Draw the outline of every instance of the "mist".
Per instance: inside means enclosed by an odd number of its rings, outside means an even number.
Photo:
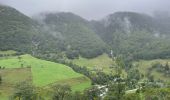
[[[151,14],[156,11],[159,11],[170,12],[169,8],[170,6],[170,1],[168,0],[0,0],[0,3],[3,4],[11,6],[15,8],[25,14],[29,16],[32,16],[38,13],[45,12],[72,12],[79,15],[84,18],[89,19],[87,20],[96,19],[100,19],[104,17],[109,14],[119,11],[129,11],[138,12],[142,13]]]

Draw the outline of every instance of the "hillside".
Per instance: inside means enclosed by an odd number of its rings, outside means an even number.
[[[48,84],[62,80],[66,80],[72,78],[84,77],[83,76],[83,75],[76,73],[70,68],[67,66],[60,64],[55,63],[48,61],[38,59],[33,57],[29,55],[23,55],[19,57],[21,58],[16,57],[12,57],[5,59],[1,59],[0,62],[0,66],[7,68],[20,68],[31,67],[32,74],[33,78],[33,83],[36,85],[40,86],[44,86]],[[63,73],[63,72],[68,72],[64,74]],[[48,81],[47,79],[48,77]]]
[[[49,87],[54,84],[62,84],[64,83],[70,85],[74,92],[75,91],[82,91],[86,88],[90,87],[91,82],[90,81],[88,78],[80,74],[73,71],[70,67],[60,64],[52,62],[39,59],[33,57],[27,54],[27,55],[18,56],[14,57],[10,57],[4,58],[0,60],[0,64],[1,68],[4,68],[5,66],[5,69],[0,69],[0,73],[1,71],[3,81],[2,84],[5,84],[0,88],[5,91],[1,91],[1,93],[3,93],[5,95],[3,92],[7,93],[11,93],[11,88],[12,90],[11,84],[12,86],[19,82],[27,80],[28,81],[33,82],[34,85],[38,87]]]
[[[35,24],[30,18],[22,14],[13,8],[6,6],[4,6],[0,5],[0,17],[1,15],[0,22],[0,50],[7,50],[11,49],[19,51],[27,51],[32,48],[30,48],[31,44],[31,38],[38,33],[34,30]]]
[[[107,16],[100,20],[94,20],[90,21],[70,12],[43,12],[31,17],[26,16],[14,8],[0,4],[0,83],[0,100],[13,100],[14,97],[17,100],[87,100],[143,100],[147,99],[162,100],[162,99],[169,100],[170,75],[170,15],[158,13],[152,16],[145,14],[133,12],[116,12]]]
[[[47,49],[44,48],[48,48],[54,45],[57,46],[57,41],[52,41],[53,37],[49,35],[42,33],[40,33],[40,30],[37,23],[30,18],[21,13],[15,9],[7,6],[0,5],[0,17],[1,15],[0,22],[0,50],[14,50],[19,52],[28,53],[35,55],[37,54],[35,53],[47,52]],[[53,49],[48,49],[48,51],[52,51],[54,49],[52,48]],[[46,44],[50,44],[49,46]],[[50,39],[51,41],[48,41]]]
[[[96,33],[113,49],[113,52],[115,56],[119,54],[121,54],[125,55],[130,58],[135,59],[145,59],[164,58],[169,58],[169,54],[170,48],[169,44],[168,44],[170,40],[169,38],[170,34],[164,32],[159,29],[165,26],[160,23],[162,21],[153,17],[143,14],[136,13],[132,12],[116,12],[116,13],[108,15],[107,17],[102,20],[98,21],[92,21],[92,26]],[[166,20],[165,18],[164,21]]]
[[[140,70],[140,74],[141,72],[144,76],[143,80],[144,80],[149,76],[153,76],[154,81],[155,80],[167,82],[170,82],[169,74],[168,71],[170,70],[162,71],[164,70],[164,66],[168,63],[169,65],[170,60],[168,59],[156,59],[152,60],[141,60],[134,62],[134,65],[136,65],[136,68]],[[158,65],[160,64],[164,65],[162,66]]]
[[[58,54],[56,55],[63,53],[67,55],[67,57],[71,58],[75,58],[79,56],[80,55],[84,57],[89,58],[95,57],[105,52],[106,50],[106,45],[94,31],[89,27],[89,22],[84,19],[74,14],[70,13],[49,13],[42,15],[41,14],[37,17],[41,19],[36,20],[36,17],[32,19],[26,16],[15,9],[7,6],[0,5],[0,14],[1,18],[0,20],[0,24],[2,27],[0,29],[0,50],[13,50],[25,53],[29,53],[37,56],[39,55],[53,53]]]
[[[65,47],[62,47],[66,49],[66,53],[67,57],[71,58],[75,58],[79,56],[80,55],[87,58],[92,58],[97,56],[101,54],[106,51],[106,46],[105,44],[100,38],[90,27],[90,25],[88,21],[72,13],[66,13],[63,12],[59,13],[47,13],[38,15],[36,19],[36,16],[34,19],[38,21],[41,25],[48,33],[53,35],[53,36],[58,38],[64,41],[65,45]]]
[[[169,24],[164,23],[169,21],[167,16],[162,17],[156,16],[152,17],[147,15],[138,13],[130,12],[118,12],[109,15],[105,18],[101,20],[97,21],[92,21],[90,22],[72,13],[63,13],[65,12],[57,13],[43,13],[36,16],[32,18],[32,19],[19,12],[15,9],[7,6],[0,5],[1,22],[0,25],[2,26],[0,29],[0,50],[13,50],[25,53],[29,53],[36,56],[47,57],[51,57],[56,56],[55,58],[59,59],[65,56],[71,59],[78,58],[80,54],[80,56],[87,58],[93,58],[98,56],[104,53],[109,53],[110,49],[112,49],[115,56],[121,54],[125,55],[129,59],[145,59],[166,58],[170,57],[169,50],[170,52],[170,47],[168,43],[170,42],[170,36],[168,28],[167,28]]]
[[[113,65],[114,64],[111,58],[109,58],[107,54],[102,54],[104,55],[101,55],[95,58],[89,59],[81,57],[80,57],[77,59],[71,60],[72,63],[80,66],[84,66],[91,70],[92,71],[103,71],[107,73],[110,73],[112,69],[111,68]]]

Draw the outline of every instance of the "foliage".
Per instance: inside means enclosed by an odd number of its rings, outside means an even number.
[[[14,9],[10,7],[0,5],[1,15],[1,21],[0,25],[2,26],[0,29],[0,50],[14,50],[20,52],[29,53],[37,56],[51,53],[55,53],[59,54],[64,52],[68,58],[76,58],[80,55],[87,58],[93,58],[106,52],[108,53],[109,49],[113,49],[114,56],[121,54],[125,55],[129,59],[147,59],[162,58],[166,58],[170,57],[169,51],[170,47],[168,43],[169,43],[169,36],[167,33],[169,30],[165,24],[162,24],[170,21],[166,18],[163,20],[157,17],[155,18],[147,15],[129,12],[118,12],[114,14],[109,15],[106,19],[99,21],[94,21],[90,22],[78,16],[71,13],[47,13],[38,17],[43,17],[42,19],[38,19],[34,18],[34,20],[26,16]],[[165,29],[165,31],[162,30]]]
[[[79,57],[77,56],[81,55],[84,57],[90,58],[95,57],[105,52],[106,48],[105,47],[105,43],[101,40],[99,36],[93,32],[93,30],[89,27],[88,22],[80,17],[70,13],[69,13],[47,14],[44,20],[41,20],[45,23],[40,22],[34,19],[34,20],[26,16],[15,9],[7,6],[0,5],[1,22],[0,25],[2,26],[0,29],[0,50],[14,50],[23,53],[28,53],[34,55],[38,55],[52,53],[60,53],[64,51],[68,58],[72,58]],[[58,17],[55,16],[57,15]]]
[[[71,90],[70,86],[66,85],[55,85],[52,87],[53,93],[53,98],[52,96],[53,100],[62,100],[69,99],[69,95],[71,94]]]
[[[159,88],[155,89],[151,88],[147,89],[144,91],[145,96],[144,94],[144,97],[146,100],[147,100],[151,99],[149,100],[169,100],[170,99],[169,94],[170,96],[170,90],[167,88],[161,88],[163,89]]]
[[[170,76],[170,67],[167,61],[165,65],[164,65],[158,62],[155,62],[157,63],[153,64],[150,70],[155,70],[160,73],[163,73],[165,77],[166,77]]]
[[[14,100],[18,98],[18,100],[22,100],[20,99],[25,100],[35,100],[36,96],[36,94],[34,90],[35,89],[32,84],[31,84],[28,82],[20,82],[22,83],[18,83],[15,87],[15,90],[13,91],[15,91],[12,97]]]
[[[142,76],[138,69],[132,69],[134,68],[130,69],[127,73],[127,78],[126,82],[127,86],[131,89],[136,88],[136,86],[138,82],[142,77]]]
[[[154,81],[158,81],[161,82],[159,81],[169,82],[169,76],[168,72],[170,71],[166,70],[165,69],[165,64],[166,66],[168,61],[169,63],[169,59],[156,59],[152,60],[141,60],[133,62],[132,65],[134,65],[133,67],[139,70],[141,74],[142,78],[143,81],[143,79],[146,80],[149,78],[149,80],[153,80],[154,78]]]
[[[105,99],[108,100],[123,100],[123,96],[125,93],[125,87],[126,85],[124,81],[121,77],[122,72],[122,68],[126,67],[125,66],[124,62],[121,56],[119,56],[114,59],[116,64],[116,75],[114,76],[116,76],[113,82],[113,79],[109,85],[108,89],[108,93]]]
[[[100,89],[99,90],[97,86],[95,86],[91,87],[91,88],[84,91],[84,94],[87,100],[100,100],[101,99],[100,94],[102,93]]]
[[[89,27],[88,23],[89,22],[84,19],[78,16],[71,13],[48,13],[43,15],[44,17],[45,18],[41,20],[40,23],[45,23],[40,27],[45,27],[48,29],[47,32],[50,33],[54,35],[54,37],[58,37],[58,39],[62,39],[66,45],[66,53],[67,57],[71,59],[76,58],[80,55],[87,58],[92,58],[97,56],[101,54],[106,51],[105,44],[93,30]]]
[[[140,97],[140,95],[136,93],[132,93],[130,94],[125,94],[127,95],[123,96],[123,100],[142,100]]]
[[[169,25],[169,24],[160,24],[160,22],[162,23],[160,19],[156,19],[153,17],[143,14],[136,13],[132,12],[117,12],[108,16],[104,19],[100,21],[96,21],[92,22],[93,27],[96,33],[112,48],[114,56],[116,56],[122,54],[126,56],[128,58],[130,58],[134,60],[141,59],[145,59],[164,58],[169,58],[170,56],[169,52],[170,48],[169,44],[168,43],[170,42],[169,38],[169,34],[167,34],[167,31],[170,31],[166,29],[166,36],[165,33],[162,29],[163,29]],[[170,21],[169,20],[164,18],[164,22],[166,23]],[[168,21],[166,22],[165,22],[166,19]]]
[[[125,93],[125,84],[123,83],[114,83],[109,86],[109,90],[107,96],[106,95],[105,100],[123,100],[123,96]]]

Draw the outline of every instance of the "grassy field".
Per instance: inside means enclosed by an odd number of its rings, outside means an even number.
[[[115,62],[113,61],[112,60],[107,54],[104,54],[97,57],[92,59],[90,59],[79,57],[79,59],[77,59],[71,60],[72,63],[80,66],[84,66],[88,68],[89,70],[94,71],[102,71],[108,74],[112,73],[113,75],[115,72]],[[122,70],[123,75],[121,76],[126,77],[127,75],[126,73],[125,70]]]
[[[13,90],[13,86],[14,87],[16,83],[24,81],[32,81],[31,69],[29,68],[15,68],[11,69],[2,69],[1,68],[0,73],[2,77],[3,82],[2,83],[0,86],[0,100],[6,100],[8,96],[12,94]]]
[[[170,60],[168,59],[157,59],[153,60],[141,60],[133,63],[136,65],[137,65],[137,67],[141,73],[145,75],[145,77],[147,73],[149,68],[151,68],[154,63],[159,62],[162,64],[166,64],[168,62],[170,65]],[[157,72],[156,70],[152,70],[151,72],[151,76],[152,74],[156,80],[160,79],[165,81],[169,81],[170,83],[170,78],[169,77],[165,77],[162,73]]]
[[[79,59],[76,59],[72,60],[72,64],[73,63],[80,66],[84,66],[91,70],[102,70],[107,73],[109,73],[111,69],[109,68],[114,64],[111,58],[109,58],[107,54],[102,54],[104,55],[101,55],[95,58],[91,59],[90,59],[79,57]]]
[[[0,65],[1,67],[5,67],[6,68],[1,70],[6,70],[10,72],[5,72],[5,74],[2,74],[2,77],[5,78],[6,81],[5,82],[10,84],[11,83],[18,82],[23,79],[22,78],[22,77],[31,76],[32,81],[35,86],[42,87],[50,86],[50,84],[52,84],[61,83],[61,84],[65,83],[69,85],[70,85],[74,92],[75,91],[81,91],[85,89],[86,88],[90,87],[91,82],[90,81],[88,78],[81,74],[75,72],[69,67],[62,64],[60,64],[48,61],[37,59],[27,54],[19,57],[13,57],[5,58],[0,60]],[[23,73],[18,72],[14,72],[17,71],[16,68],[21,70],[22,69],[30,69],[30,72],[27,72],[21,71],[25,73],[23,75],[19,75]],[[22,76],[21,78],[18,76]],[[25,77],[24,79],[26,79]]]
[[[0,51],[0,55],[9,55],[16,54],[18,52],[11,50],[7,50],[9,51]]]
[[[16,54],[18,52],[11,50],[7,50],[9,51],[0,51],[0,58],[3,57],[11,56]]]
[[[110,73],[112,71],[114,74],[114,68],[111,68],[109,67],[112,66],[114,67],[114,63],[111,58],[109,58],[107,54],[104,54],[102,55],[92,59],[88,59],[80,57],[78,58],[80,59],[76,59],[72,60],[73,63],[81,66],[85,66],[89,69],[93,71],[94,70],[101,70],[107,73]],[[149,68],[151,68],[152,64],[156,63],[157,62],[161,62],[159,63],[166,64],[168,61],[170,65],[170,59],[156,59],[154,60],[141,60],[137,62],[134,62],[135,65],[138,65],[138,68],[141,73],[146,76],[147,73]],[[152,70],[151,75],[153,75],[156,80],[160,79],[166,81],[170,81],[169,77],[164,77],[164,75],[163,74],[156,71],[157,70]],[[126,78],[126,73],[123,69],[123,73]],[[146,77],[143,78],[146,79]]]

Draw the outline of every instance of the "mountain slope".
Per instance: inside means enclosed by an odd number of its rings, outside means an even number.
[[[51,53],[57,54],[61,54],[63,52],[70,58],[74,58],[79,56],[80,55],[88,58],[95,57],[101,54],[106,50],[105,48],[105,44],[95,32],[90,28],[87,21],[78,16],[71,13],[51,13],[44,15],[44,19],[40,20],[34,20],[26,16],[15,9],[7,6],[0,5],[0,25],[3,27],[0,27],[0,50],[13,50],[25,53],[29,53],[33,55],[43,55],[47,54],[48,55]]]
[[[12,49],[20,51],[28,51],[30,48],[31,43],[31,39],[35,34],[36,36],[36,31],[34,29],[35,24],[31,19],[26,16],[22,14],[16,10],[10,7],[0,5],[0,37],[0,49],[3,50],[7,50]]]
[[[138,59],[146,59],[161,58],[165,58],[170,57],[170,46],[168,43],[170,40],[169,38],[170,34],[166,34],[158,29],[158,25],[160,28],[164,26],[159,25],[159,21],[154,18],[144,14],[142,14],[131,12],[118,12],[108,16],[104,19],[100,21],[93,21],[92,24],[94,30],[113,50],[114,55],[121,54],[127,55],[126,56],[126,57]]]
[[[87,81],[86,77],[80,74],[75,72],[70,68],[67,66],[60,64],[52,62],[39,59],[33,57],[29,55],[22,55],[21,54],[20,59],[16,56],[17,57],[11,57],[7,59],[1,59],[0,62],[0,66],[2,66],[8,68],[20,68],[31,67],[31,70],[33,79],[33,83],[38,86],[45,86],[52,83],[56,82],[56,83],[60,81],[77,78],[78,79],[80,77],[85,77],[85,81],[86,79]],[[63,73],[63,72],[68,72],[64,74]]]
[[[80,56],[88,58],[92,58],[102,54],[105,52],[108,52],[108,49],[113,49],[114,55],[122,54],[131,59],[142,59],[165,58],[170,58],[170,45],[168,44],[170,41],[170,36],[168,27],[169,17],[161,17],[157,16],[153,17],[143,14],[136,13],[132,12],[118,12],[110,15],[103,19],[104,20],[90,22],[72,13],[47,13],[41,14],[36,17],[32,19],[24,15],[11,7],[5,6],[0,5],[0,26],[0,50],[12,50],[29,53],[33,55],[46,57],[50,57],[57,56],[53,58],[56,59],[61,58],[67,54],[67,57],[72,59]]]
[[[42,15],[41,14],[42,19],[37,21],[43,26],[41,27],[43,27],[48,30],[48,33],[50,33],[54,35],[54,36],[58,36],[59,38],[64,40],[66,44],[66,54],[67,54],[69,58],[73,58],[79,55],[79,54],[85,57],[89,58],[97,56],[101,54],[105,51],[105,43],[101,40],[99,36],[95,34],[95,32],[88,26],[90,26],[88,22],[84,19],[78,16],[71,13],[47,13]]]
[[[61,41],[57,38],[50,34],[45,33],[38,23],[21,13],[15,9],[7,6],[0,5],[0,26],[1,24],[0,31],[0,50],[13,50],[25,53],[29,53],[33,55],[44,54],[42,53],[49,52],[55,52],[60,51],[64,48],[60,48],[61,44],[63,47],[63,42]]]
[[[25,54],[25,55],[9,57],[1,57],[0,62],[0,66],[4,68],[0,70],[1,76],[3,79],[3,81],[0,86],[0,100],[8,100],[11,95],[12,95],[14,91],[13,92],[14,87],[17,83],[22,82],[24,81],[33,83],[36,87],[41,87],[42,89],[46,89],[50,87],[55,84],[67,84],[70,86],[71,86],[72,91],[82,91],[85,89],[90,87],[91,86],[91,82],[90,79],[85,76],[74,71],[69,67],[65,65],[48,61],[39,59],[27,54]],[[8,99],[4,99],[3,97],[9,98]],[[43,90],[44,93],[48,92]]]

